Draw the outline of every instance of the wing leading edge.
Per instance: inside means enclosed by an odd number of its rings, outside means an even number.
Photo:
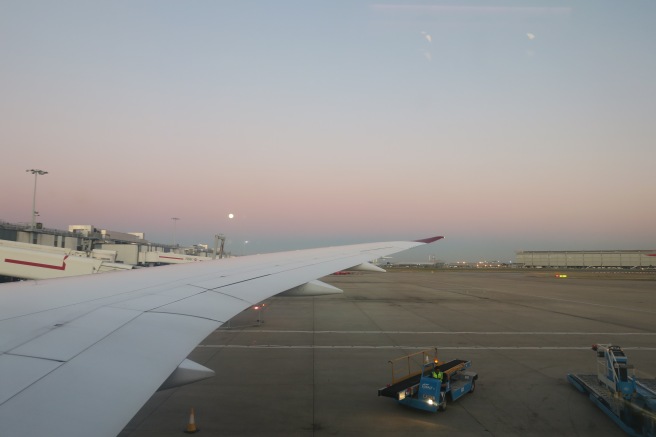
[[[443,238],[364,244],[251,256],[217,261],[63,279],[0,285],[0,428],[3,436],[45,435],[56,436],[96,435],[115,436],[150,397],[207,335],[244,309],[267,298],[334,272],[358,266],[370,260],[425,244]]]

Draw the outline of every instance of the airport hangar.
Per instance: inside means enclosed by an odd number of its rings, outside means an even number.
[[[655,268],[656,264],[656,250],[601,250],[597,251],[520,251],[516,252],[516,263],[525,267],[540,268],[554,267],[559,268],[623,268],[627,269],[636,268]]]

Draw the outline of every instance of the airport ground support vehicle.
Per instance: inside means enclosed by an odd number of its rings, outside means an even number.
[[[443,363],[437,359],[437,349],[435,348],[432,353],[428,350],[408,355],[389,361],[392,368],[392,383],[378,390],[378,395],[397,399],[398,403],[406,406],[431,412],[442,411],[446,410],[447,401],[455,401],[466,394],[474,391],[478,374],[470,370],[471,361],[457,359]]]
[[[629,365],[628,358],[620,346],[605,344],[596,344],[591,347],[596,352],[597,362],[597,375],[568,374],[567,379],[576,389],[585,394],[626,433],[632,436],[656,436],[656,379],[637,379],[634,374],[633,366]]]

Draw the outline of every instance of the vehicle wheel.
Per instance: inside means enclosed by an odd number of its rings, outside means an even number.
[[[469,391],[471,393],[473,393],[475,391],[476,381],[474,380],[473,379],[471,387]]]

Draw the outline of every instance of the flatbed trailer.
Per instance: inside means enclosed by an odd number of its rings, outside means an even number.
[[[401,404],[414,408],[432,412],[439,410],[445,410],[447,406],[447,401],[454,401],[466,394],[474,391],[478,375],[470,369],[471,361],[457,359],[446,362],[438,362],[437,357],[437,349],[431,360],[428,351],[424,351],[399,358],[391,361],[393,378],[392,383],[378,390],[378,395],[395,399]],[[408,373],[398,378],[393,364],[407,361]],[[412,359],[417,359],[421,353],[421,364],[414,364],[419,369],[413,373],[411,367]],[[435,374],[442,374],[442,379],[434,378]]]
[[[597,354],[597,374],[568,374],[567,379],[576,389],[588,396],[590,400],[606,414],[625,432],[629,435],[639,437],[656,437],[656,379],[637,379],[633,374],[633,368],[628,363],[628,359],[620,347],[611,345],[593,345],[593,349]]]

